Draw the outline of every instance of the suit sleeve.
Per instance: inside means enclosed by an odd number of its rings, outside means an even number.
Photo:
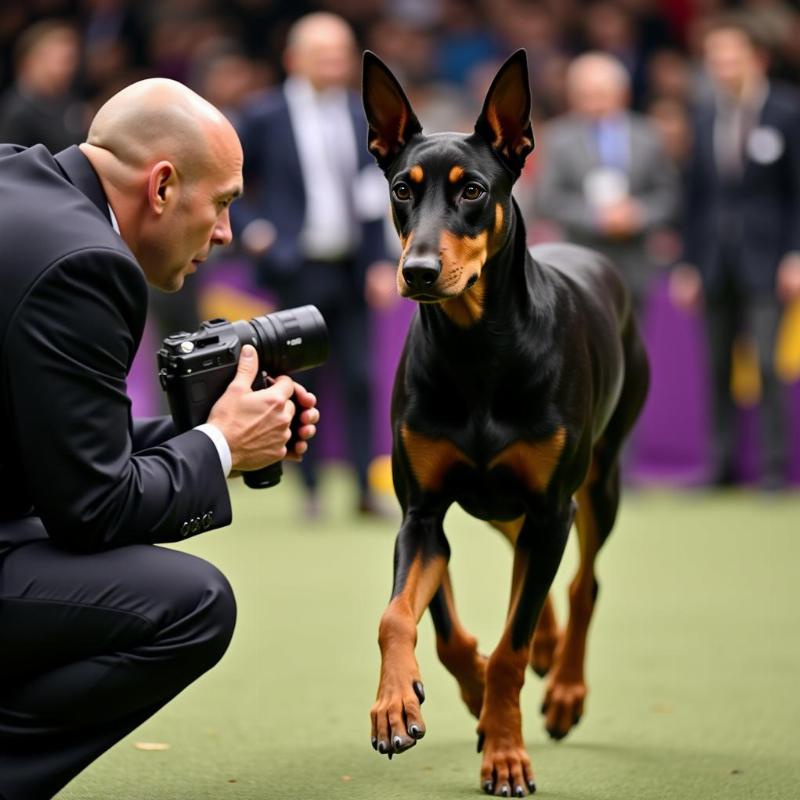
[[[146,304],[146,285],[137,264],[117,251],[94,249],[71,254],[47,270],[17,309],[9,325],[5,348],[5,390],[17,432],[22,472],[32,494],[35,508],[52,539],[71,550],[90,551],[128,544],[176,541],[204,530],[224,526],[232,519],[226,482],[214,444],[203,432],[193,430],[164,440],[164,423],[133,426],[125,379],[137,344],[142,312]]]
[[[134,453],[162,444],[177,434],[172,418],[168,416],[146,418],[134,418],[132,422],[131,438],[132,444],[132,449]]]

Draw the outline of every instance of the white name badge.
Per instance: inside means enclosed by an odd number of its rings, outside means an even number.
[[[585,177],[583,183],[584,196],[588,204],[593,208],[600,208],[623,201],[629,196],[630,189],[628,175],[621,170],[607,167],[596,167],[588,172]]]
[[[750,159],[759,164],[766,165],[771,164],[778,160],[784,152],[785,146],[784,138],[780,131],[770,126],[760,126],[753,129],[747,138],[746,150]]]

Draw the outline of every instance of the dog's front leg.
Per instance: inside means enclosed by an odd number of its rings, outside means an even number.
[[[572,503],[565,503],[563,507],[553,509],[543,514],[528,514],[515,545],[511,595],[507,623],[499,644],[489,659],[483,705],[478,725],[478,749],[484,751],[481,772],[481,786],[486,793],[501,796],[522,796],[535,790],[535,779],[529,756],[524,747],[520,706],[520,692],[524,681],[533,631],[563,554],[574,512]]]
[[[407,514],[396,541],[394,564],[394,585],[391,600],[381,619],[379,630],[379,643],[382,657],[380,681],[376,700],[371,710],[372,744],[381,754],[401,753],[414,745],[426,732],[419,705],[424,701],[424,691],[415,654],[418,622],[440,585],[447,567],[449,548],[443,532],[440,516],[418,516],[413,512]]]

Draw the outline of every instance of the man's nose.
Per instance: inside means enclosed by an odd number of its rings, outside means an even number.
[[[218,220],[212,235],[212,243],[216,245],[224,246],[230,243],[233,237],[230,222],[230,218],[228,209],[226,209]]]
[[[402,272],[403,278],[410,289],[417,290],[431,287],[437,280],[441,272],[441,264],[437,256],[432,255],[410,256],[405,261],[403,265]]]

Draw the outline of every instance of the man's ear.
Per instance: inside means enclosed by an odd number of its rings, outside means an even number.
[[[170,201],[177,187],[177,172],[173,164],[168,161],[160,161],[151,168],[148,178],[147,190],[148,194],[148,202],[151,208],[157,215],[161,215]]]
[[[394,160],[414,135],[420,133],[422,129],[401,86],[387,66],[372,51],[365,51],[363,57],[363,79],[362,83],[363,103],[369,127],[368,148],[382,170],[386,171]]]
[[[531,106],[531,96],[526,53],[524,49],[518,49],[500,68],[487,93],[482,112],[475,125],[476,133],[487,141],[504,164],[518,177],[527,156],[535,146],[530,118]]]

